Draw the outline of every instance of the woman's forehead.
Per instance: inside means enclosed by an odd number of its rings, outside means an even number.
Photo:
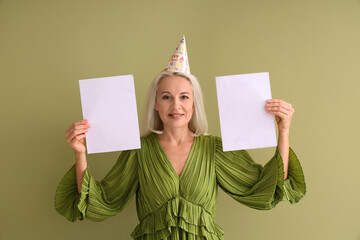
[[[192,92],[192,88],[191,84],[189,80],[183,77],[177,76],[169,76],[160,80],[158,87],[158,92],[160,93],[164,91],[167,91],[173,93],[188,92]]]

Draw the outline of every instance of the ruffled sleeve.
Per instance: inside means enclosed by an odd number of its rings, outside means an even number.
[[[81,194],[78,194],[77,190],[76,173],[75,165],[65,174],[56,190],[55,197],[55,207],[56,211],[65,217],[68,221],[74,221],[78,219],[83,220],[85,217],[94,221],[101,221],[120,212],[130,201],[136,192],[138,185],[138,166],[136,150],[129,150],[121,153],[115,165],[101,182],[96,181],[91,174],[89,168],[86,169],[83,180]]]
[[[264,210],[274,208],[279,201],[286,200],[293,204],[299,202],[306,192],[306,186],[303,171],[299,161],[297,157],[291,148],[289,150],[289,159],[288,178],[284,180],[283,162],[278,148],[276,148],[275,154],[267,164],[263,166],[254,162],[246,150],[223,152],[221,138],[216,137],[216,149],[215,158],[217,181],[218,185],[229,195],[237,201],[246,205],[252,208]]]

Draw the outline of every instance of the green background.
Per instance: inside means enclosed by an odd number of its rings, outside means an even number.
[[[308,189],[306,197],[295,206],[282,202],[272,211],[257,211],[241,205],[219,190],[216,219],[225,231],[225,239],[245,239],[249,240],[268,239],[351,239],[360,240],[360,165],[357,150],[359,146],[360,60],[360,0],[295,0],[179,1],[108,1],[0,0],[0,56],[1,156],[0,239],[130,239],[130,234],[138,222],[134,201],[120,214],[103,222],[97,223],[89,221],[69,223],[54,210],[54,194],[58,183],[74,162],[74,155],[64,139],[65,130],[72,122],[82,119],[78,80],[82,79],[129,74],[134,74],[139,116],[142,112],[147,87],[155,75],[165,67],[183,33],[186,37],[191,71],[199,79],[204,91],[210,134],[220,135],[215,83],[215,76],[259,72],[270,72],[272,96],[290,102],[295,108],[290,141],[304,168]],[[89,155],[88,160],[95,178],[101,180],[117,159],[118,152]],[[262,164],[272,157],[275,147],[249,151],[254,159]]]

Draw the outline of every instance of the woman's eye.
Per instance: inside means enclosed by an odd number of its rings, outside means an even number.
[[[161,97],[163,98],[161,99],[170,99],[170,96],[165,95]]]
[[[181,99],[189,99],[189,97],[185,95],[181,96]]]

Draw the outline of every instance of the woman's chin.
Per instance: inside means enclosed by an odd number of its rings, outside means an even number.
[[[172,123],[171,123],[164,125],[165,129],[174,130],[182,129],[187,130],[188,130],[188,122],[174,122]]]

